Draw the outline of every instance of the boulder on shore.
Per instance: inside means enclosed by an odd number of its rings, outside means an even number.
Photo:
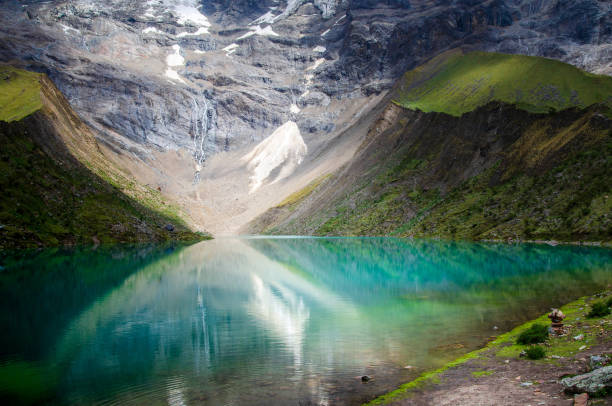
[[[608,366],[606,367],[600,368],[588,373],[562,379],[560,383],[564,386],[566,393],[582,393],[586,392],[590,394],[597,394],[607,390],[612,390],[612,366]]]

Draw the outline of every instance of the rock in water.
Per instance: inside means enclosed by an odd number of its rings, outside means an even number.
[[[605,390],[612,389],[612,366],[609,366],[600,368],[588,373],[572,377],[564,378],[561,382],[567,393],[581,393],[586,392],[590,394],[600,393]]]
[[[371,380],[371,377],[369,376],[365,375],[361,377],[361,381],[363,382],[367,382]]]

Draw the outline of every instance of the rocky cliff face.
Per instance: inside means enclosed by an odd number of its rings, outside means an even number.
[[[451,2],[439,0],[262,0],[214,0],[66,1],[4,0],[0,17],[0,60],[49,74],[83,119],[97,131],[99,140],[117,153],[139,161],[158,177],[154,184],[176,183],[172,173],[161,173],[158,152],[180,150],[191,158],[181,161],[191,181],[213,176],[207,162],[220,153],[251,148],[289,121],[296,122],[310,155],[320,149],[314,145],[332,141],[349,127],[350,122],[371,108],[371,96],[384,94],[407,68],[411,68],[447,49],[461,45],[474,49],[547,56],[570,62],[592,72],[612,73],[612,7],[609,2],[593,0],[456,0]]]
[[[325,134],[334,131],[343,102],[330,106],[331,99],[353,100],[387,89],[402,72],[447,48],[466,43],[478,49],[546,56],[569,61],[592,72],[610,72],[612,28],[611,3],[597,0],[457,1],[392,0],[378,1],[345,0],[233,1],[160,0],[99,2],[82,0],[74,1],[3,1],[0,56],[3,61],[18,60],[30,67],[47,72],[86,121],[101,131],[102,137],[127,149],[134,148],[145,155],[150,147],[165,149],[187,148],[200,164],[213,153],[252,143],[265,137],[293,117],[303,132]]]
[[[187,228],[176,208],[168,205],[155,190],[143,187],[126,178],[101,152],[92,132],[73,111],[67,101],[50,80],[43,75],[0,65],[0,133],[0,188],[2,192],[0,203],[0,249],[63,245],[176,240],[199,240],[207,236],[194,233]],[[13,97],[9,104],[5,96],[8,94]]]

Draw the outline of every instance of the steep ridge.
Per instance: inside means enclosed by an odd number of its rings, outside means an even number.
[[[46,76],[2,65],[0,69],[0,127],[0,188],[2,192],[0,203],[0,248],[13,248],[57,245],[170,240],[174,239],[191,240],[201,239],[206,235],[190,232],[176,208],[165,205],[158,192],[142,186],[122,174],[100,151],[93,134],[72,110],[66,99]]]
[[[460,89],[459,83],[467,77],[465,70],[456,70],[457,76],[450,75],[445,63],[469,65],[472,57],[507,58],[502,55],[469,54],[457,60],[457,53],[453,52],[409,73],[399,82],[389,103],[350,162],[327,178],[291,196],[251,224],[250,231],[278,234],[427,236],[474,239],[545,239],[607,241],[612,240],[610,191],[612,132],[610,89],[612,78],[587,75],[575,69],[578,78],[566,77],[560,82],[564,87],[562,93],[553,73],[548,81],[536,85],[551,90],[527,105],[516,99],[497,100],[493,97],[465,99],[471,109],[458,116],[457,103],[433,106],[442,112],[424,112],[417,109],[426,105],[430,93]],[[549,94],[571,94],[576,84],[600,88],[601,92],[588,92],[596,98],[579,103],[577,97],[559,105],[559,112],[550,105]],[[506,85],[501,77],[490,77],[497,84],[486,91],[490,94]],[[533,84],[526,80],[512,83],[515,89],[528,91]],[[541,59],[536,62],[541,65],[551,63],[551,72],[559,72],[557,62]],[[528,110],[542,111],[540,106],[553,109],[550,113],[539,113]],[[426,89],[419,98],[411,89]],[[495,74],[489,69],[485,74]]]

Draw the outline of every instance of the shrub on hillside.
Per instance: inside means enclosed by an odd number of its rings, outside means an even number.
[[[600,301],[595,302],[591,305],[591,309],[589,313],[587,315],[588,318],[593,318],[606,316],[606,315],[610,314],[610,308],[608,304],[609,300],[608,302]]]
[[[541,359],[545,356],[545,349],[541,346],[533,346],[528,348],[527,348],[525,352],[528,359],[536,360]]]
[[[549,333],[548,330],[548,326],[544,324],[533,324],[530,328],[521,333],[517,339],[517,344],[535,344],[544,342],[548,337]]]

